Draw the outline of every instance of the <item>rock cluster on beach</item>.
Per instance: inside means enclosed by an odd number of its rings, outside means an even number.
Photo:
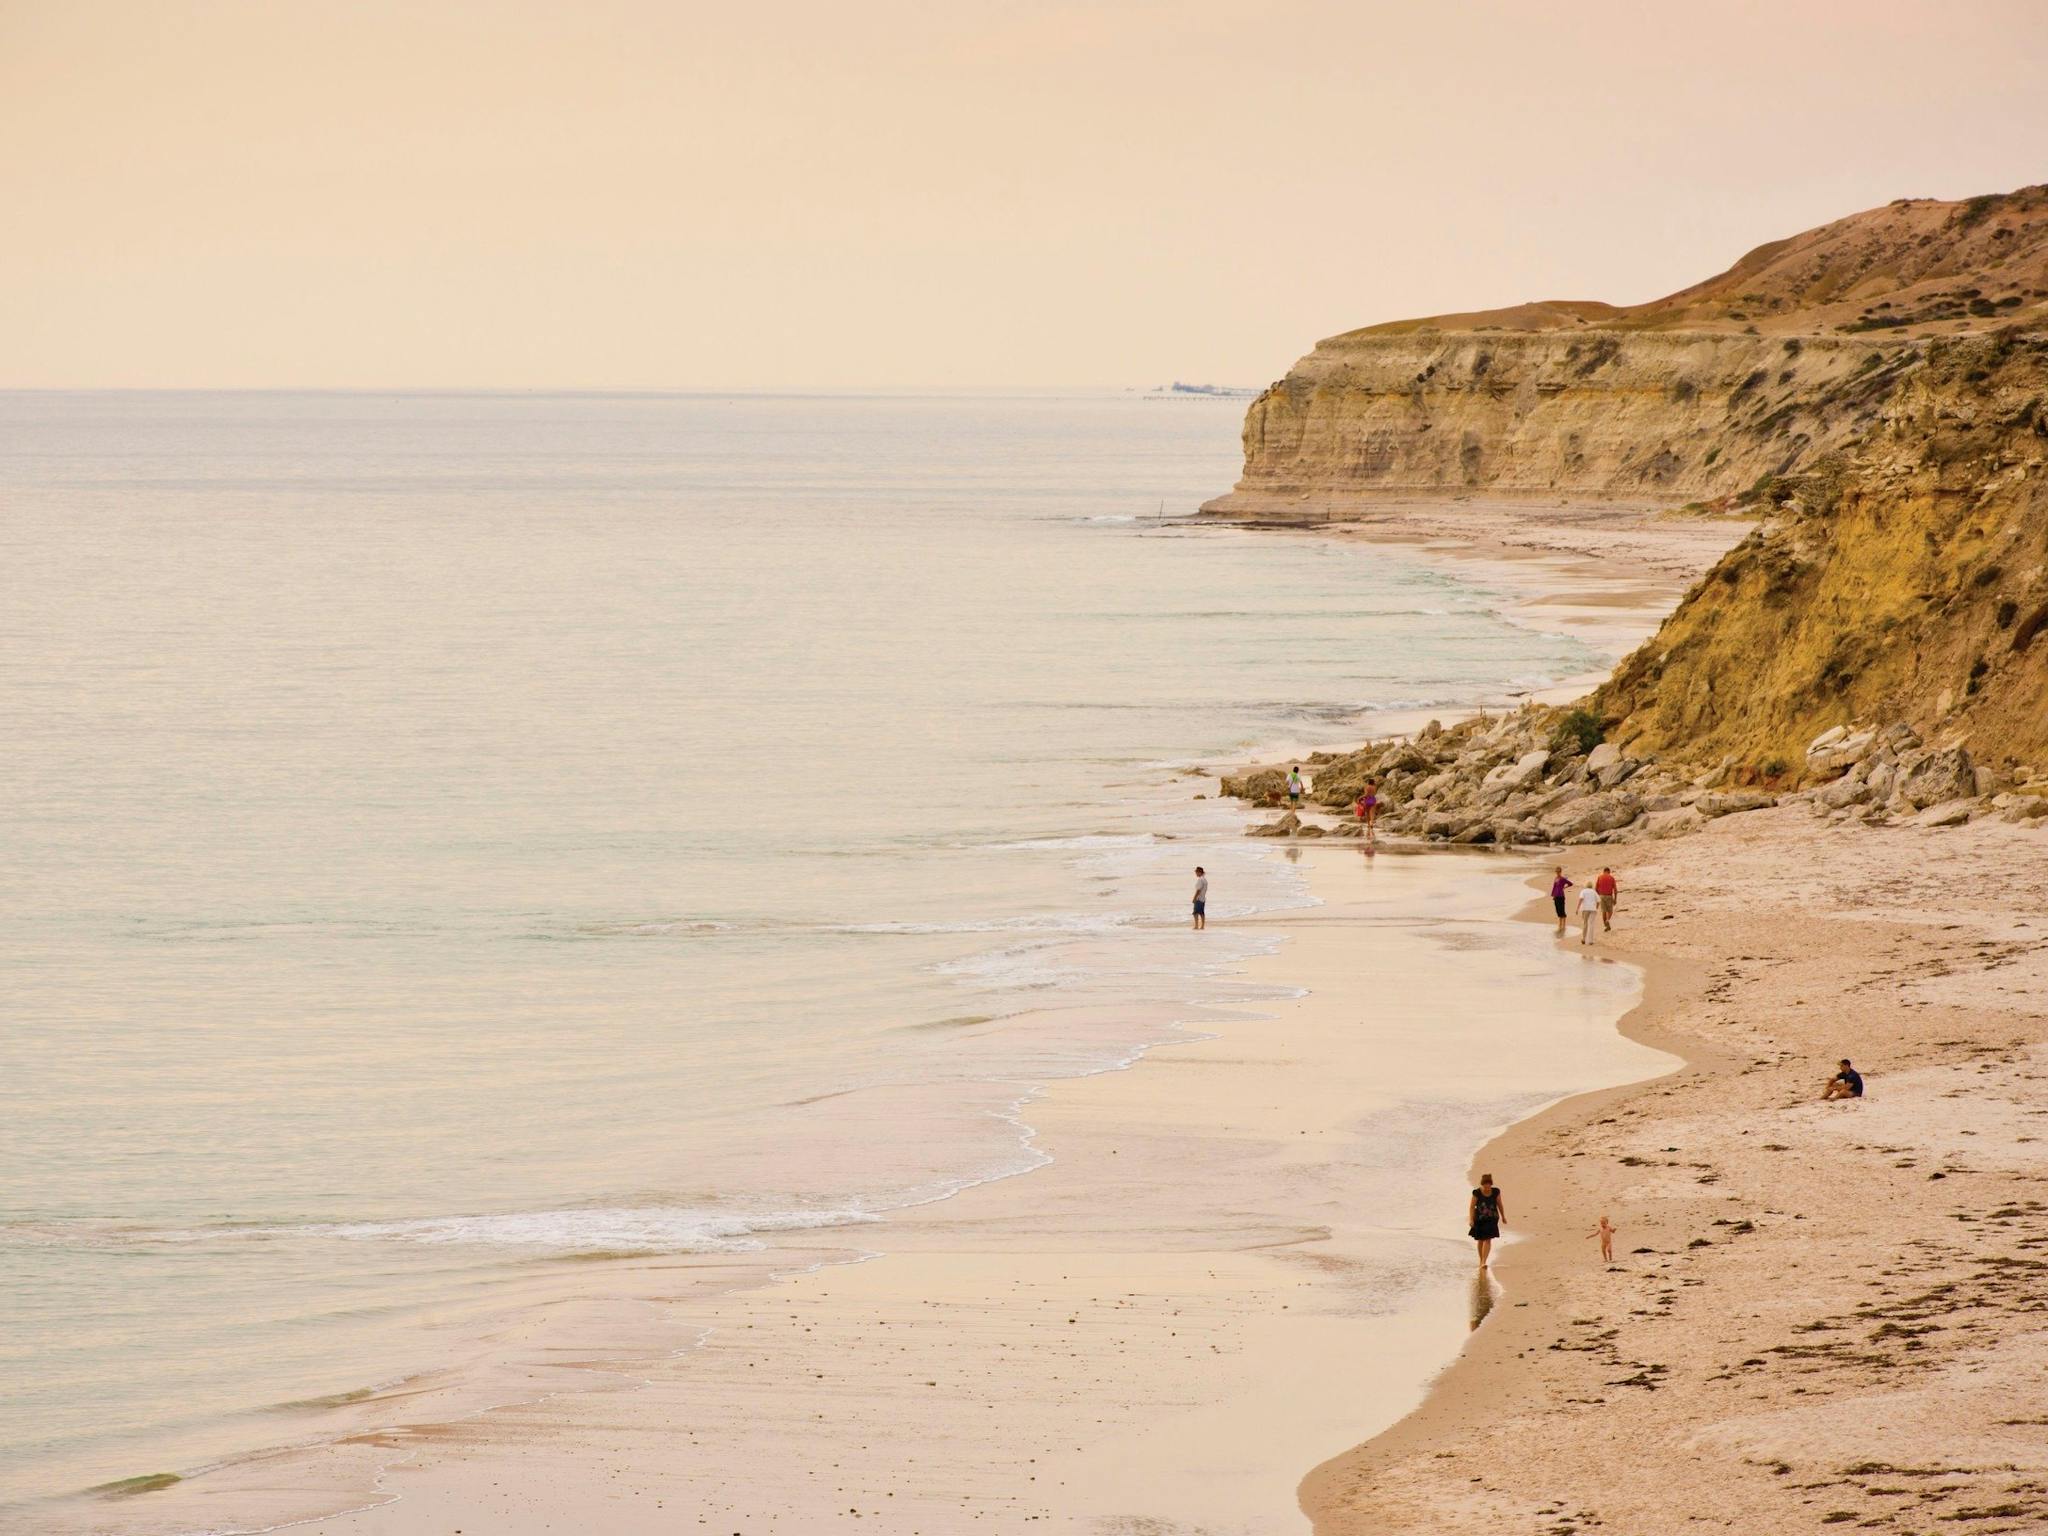
[[[1380,801],[1379,829],[1393,835],[1463,845],[1622,843],[1683,835],[1719,818],[1785,804],[1805,804],[1818,816],[1878,825],[1906,822],[1943,828],[1990,815],[2026,823],[2048,817],[2048,777],[2029,768],[1997,769],[1977,764],[1962,744],[1928,744],[1906,723],[1831,728],[1812,741],[1799,767],[1760,777],[1729,756],[1707,766],[1631,752],[1599,736],[1599,720],[1585,712],[1532,705],[1501,716],[1479,716],[1449,727],[1433,722],[1415,735],[1343,754],[1317,753],[1305,760],[1314,771],[1308,800],[1340,817],[1328,828],[1291,810],[1247,835],[1279,838],[1359,837],[1364,828],[1352,811],[1370,781]],[[1279,805],[1285,797],[1285,770],[1268,767],[1222,780],[1223,793],[1261,805]]]

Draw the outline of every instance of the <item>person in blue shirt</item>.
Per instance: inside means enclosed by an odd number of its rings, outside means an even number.
[[[1840,1059],[1838,1072],[1826,1083],[1823,1096],[1824,1100],[1859,1098],[1863,1096],[1864,1086],[1861,1076],[1852,1066],[1849,1058]]]

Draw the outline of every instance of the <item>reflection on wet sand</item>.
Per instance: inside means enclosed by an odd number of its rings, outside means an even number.
[[[1488,1273],[1482,1270],[1475,1275],[1470,1300],[1470,1329],[1476,1331],[1492,1310],[1496,1297],[1496,1288]]]

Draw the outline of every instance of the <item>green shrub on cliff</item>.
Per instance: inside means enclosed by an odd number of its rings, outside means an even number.
[[[1599,716],[1584,708],[1574,708],[1561,716],[1553,729],[1550,741],[1552,751],[1561,755],[1582,755],[1588,753],[1605,740],[1605,727]]]

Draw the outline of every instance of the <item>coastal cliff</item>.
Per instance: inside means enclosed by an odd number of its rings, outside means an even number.
[[[1932,750],[1965,749],[2002,782],[2031,786],[2048,752],[2048,430],[2048,186],[1954,203],[1903,201],[1761,249],[1708,283],[1641,307],[1556,303],[1375,327],[1327,340],[1253,404],[1245,425],[1246,469],[1237,489],[1204,511],[1276,520],[1339,519],[1389,495],[1507,492],[1745,508],[1761,520],[1582,708],[1584,736],[1689,780],[1706,767],[1738,784],[1793,788],[1856,773],[1861,758],[1815,741],[1830,734],[1868,743],[1897,728]]]
[[[1752,251],[1724,273],[1673,296],[1628,308],[1590,302],[1550,302],[1370,326],[1324,340],[1251,404],[1244,426],[1245,470],[1235,490],[1205,505],[1204,512],[1241,518],[1324,519],[1372,498],[1420,492],[1530,493],[1679,502],[1745,493],[1764,475],[1787,475],[1871,432],[1902,374],[1923,360],[1929,341],[2006,327],[2048,326],[2048,186],[1959,202],[1903,200]]]
[[[1610,723],[1608,735],[1635,753],[1730,753],[1748,762],[1799,761],[1814,736],[1833,727],[1902,720],[1924,736],[1966,741],[1979,759],[2042,763],[2048,756],[2048,527],[2048,337],[2007,331],[1992,337],[1931,343],[1900,376],[1899,389],[1871,433],[1762,489],[1765,518],[1682,602],[1653,638],[1629,657],[1588,705]]]
[[[1701,501],[1746,488],[1764,475],[1786,474],[1870,428],[1887,387],[1916,354],[1913,344],[1857,338],[1782,338],[1701,332],[1645,335],[1418,331],[1391,335],[1357,332],[1326,341],[1254,402],[1245,421],[1245,473],[1236,490],[1204,506],[1205,512],[1253,518],[1326,516],[1365,496],[1466,491]]]

